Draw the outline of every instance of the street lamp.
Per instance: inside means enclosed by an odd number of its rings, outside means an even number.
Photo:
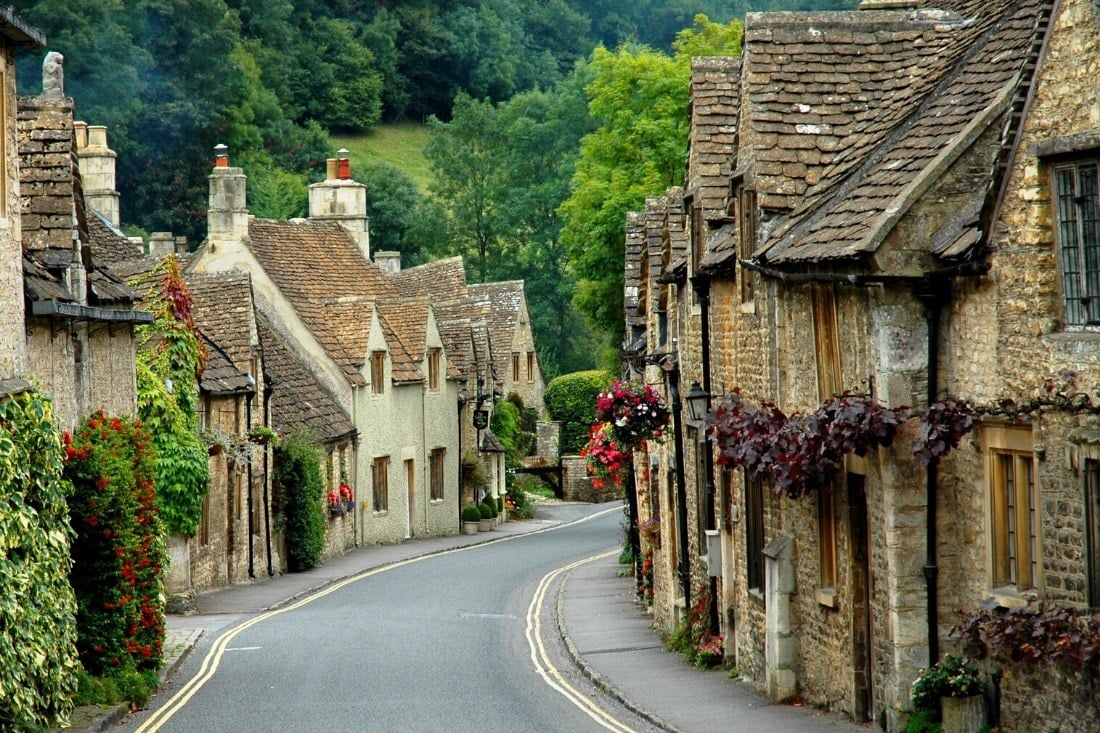
[[[693,381],[690,389],[685,397],[692,420],[698,422],[704,420],[708,411],[711,394],[704,389],[700,385],[698,381]]]

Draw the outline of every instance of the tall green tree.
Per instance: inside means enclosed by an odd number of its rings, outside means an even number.
[[[662,194],[668,187],[681,184],[688,139],[690,63],[691,55],[737,55],[743,30],[740,23],[716,24],[699,15],[694,28],[683,30],[677,38],[674,57],[645,47],[622,47],[613,52],[599,47],[592,56],[593,79],[587,87],[590,114],[599,121],[599,127],[582,140],[580,157],[572,183],[572,193],[559,210],[563,220],[562,240],[569,257],[571,270],[578,280],[575,303],[596,330],[610,334],[613,345],[621,342],[623,329],[622,300],[625,212],[643,209],[646,196]]]

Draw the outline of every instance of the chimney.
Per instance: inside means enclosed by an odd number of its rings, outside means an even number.
[[[375,264],[384,272],[389,274],[396,273],[401,271],[401,260],[402,256],[399,251],[377,251],[374,257]]]
[[[367,214],[367,187],[351,179],[350,160],[347,149],[340,149],[337,158],[326,161],[326,181],[309,185],[309,217],[315,221],[330,221],[338,223],[345,228],[358,244],[365,258],[370,260],[369,225]]]
[[[172,232],[152,232],[149,238],[149,254],[159,259],[167,255],[175,252],[175,241]]]
[[[74,122],[79,169],[81,176],[85,203],[109,221],[112,226],[119,228],[119,194],[116,189],[116,153],[107,146],[107,128],[103,126],[90,126],[83,122]]]
[[[246,187],[247,179],[241,168],[229,166],[227,147],[220,143],[215,149],[215,165],[210,176],[208,219],[208,244],[212,251],[236,249],[247,236],[249,215],[247,210]]]

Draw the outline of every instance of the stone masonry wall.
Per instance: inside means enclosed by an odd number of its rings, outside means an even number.
[[[10,53],[6,50],[0,54],[0,79],[4,79],[0,91],[0,163],[3,167],[0,194],[4,198],[0,203],[0,380],[24,375],[28,368],[26,344],[21,254],[22,250],[16,141],[15,72],[9,68]]]

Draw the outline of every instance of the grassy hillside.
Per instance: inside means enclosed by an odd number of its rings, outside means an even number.
[[[423,148],[429,140],[429,132],[424,125],[404,122],[389,124],[380,124],[366,134],[351,136],[332,136],[332,142],[337,149],[345,147],[349,150],[353,173],[357,162],[374,159],[390,163],[407,173],[425,193],[432,178],[430,167],[423,154]]]

